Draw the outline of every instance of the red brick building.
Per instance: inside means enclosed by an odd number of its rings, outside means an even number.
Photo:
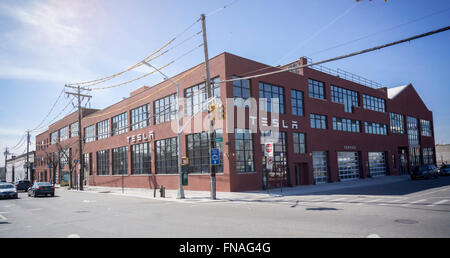
[[[239,191],[263,189],[268,181],[270,187],[318,184],[378,176],[406,174],[415,165],[435,162],[433,117],[411,84],[388,89],[361,77],[341,70],[333,70],[320,66],[299,69],[246,80],[219,82],[230,79],[274,71],[307,63],[306,57],[282,67],[273,67],[224,52],[210,60],[210,72],[213,83],[212,92],[225,106],[226,112],[224,119],[215,121],[215,144],[222,154],[217,173],[217,191]],[[86,184],[100,186],[154,188],[163,185],[169,189],[177,189],[179,180],[177,172],[176,87],[170,81],[180,84],[181,110],[181,124],[184,128],[181,139],[181,155],[189,158],[189,184],[183,189],[192,190],[210,190],[208,135],[209,125],[198,127],[208,115],[206,110],[205,67],[201,64],[152,87],[144,86],[130,93],[129,97],[102,110],[85,110],[82,121],[83,151],[86,163]],[[70,126],[76,119],[76,114],[72,114],[52,125],[49,130],[36,137],[36,143],[44,145],[36,149],[36,172],[41,180],[49,180],[48,166],[45,161],[37,161],[47,153],[57,152],[57,141],[64,142],[78,139],[71,136]],[[264,143],[274,143],[273,170],[267,173]],[[69,136],[66,140],[65,128],[58,137],[53,133],[67,126]],[[70,157],[78,157],[75,144],[72,148]]]

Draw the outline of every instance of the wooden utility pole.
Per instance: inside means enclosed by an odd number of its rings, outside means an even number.
[[[83,190],[84,172],[84,161],[82,149],[82,143],[83,139],[82,136],[81,121],[82,117],[81,102],[81,97],[87,98],[91,98],[93,96],[82,94],[81,95],[81,90],[91,91],[91,89],[78,86],[77,87],[66,85],[65,87],[76,89],[77,91],[76,93],[70,92],[66,92],[66,94],[71,95],[73,95],[77,97],[78,105],[78,132],[79,141],[78,139],[79,155],[79,179],[80,177],[79,184],[79,190],[81,191]]]
[[[29,152],[30,136],[30,132],[31,131],[27,130],[27,153],[26,170],[26,174],[25,179],[31,179],[31,176],[29,177],[30,174],[29,173],[30,170],[29,169],[30,165],[29,160]]]
[[[201,14],[202,29],[203,39],[203,43],[205,63],[206,77],[206,84],[207,98],[208,100],[212,98],[212,93],[210,75],[209,62],[206,31],[205,16],[204,14]],[[210,160],[209,164],[210,168],[211,188],[210,198],[215,201],[216,197],[216,175],[215,166],[211,164],[211,150],[214,145],[214,129],[213,120],[211,119],[211,115],[209,115],[209,148]],[[208,111],[209,113],[209,108]]]

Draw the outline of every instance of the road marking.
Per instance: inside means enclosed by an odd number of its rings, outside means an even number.
[[[0,220],[6,220],[8,219],[1,214],[0,215]]]
[[[433,207],[437,205],[442,204],[449,201],[450,200],[445,200],[447,199],[439,201],[438,201],[432,204],[426,205],[429,207]]]
[[[71,234],[66,237],[68,238],[79,238],[81,237],[77,234]]]
[[[377,205],[384,206],[392,204],[403,201],[405,199],[397,199],[395,200],[385,200],[386,203],[381,203]]]
[[[414,204],[428,200],[426,199],[422,199],[420,200],[415,201],[408,203],[406,203],[399,206],[405,207],[408,206],[412,204]]]
[[[368,238],[380,238],[380,236],[376,234],[371,234],[366,237]]]

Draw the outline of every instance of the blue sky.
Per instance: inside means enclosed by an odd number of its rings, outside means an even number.
[[[393,41],[450,25],[450,2],[446,0],[421,1],[417,0],[378,0],[357,2],[353,0],[298,0],[286,1],[252,0],[194,0],[190,1],[174,0],[128,0],[71,0],[1,0],[0,5],[0,78],[1,95],[0,108],[0,149],[15,146],[27,129],[33,129],[42,121],[66,83],[97,79],[121,71],[138,62],[177,35],[198,19],[201,13],[210,14],[207,18],[207,27],[210,58],[225,51],[271,65],[285,64],[304,56],[319,60]],[[412,83],[426,104],[434,113],[436,143],[450,143],[450,88],[448,84],[450,80],[450,32],[443,33],[378,51],[326,64],[329,68],[341,68],[390,87]],[[92,92],[91,108],[103,108],[128,96],[129,92],[143,85],[152,85],[161,81],[161,75],[153,74],[139,81],[112,89]],[[203,61],[203,55],[201,47],[164,69],[166,74],[174,75]],[[196,36],[153,62],[156,66],[161,66],[201,44],[201,36]],[[151,71],[143,66],[101,85],[106,86],[132,79]],[[70,101],[64,96],[43,124],[53,119]],[[177,40],[174,45],[201,30],[201,24],[197,23]],[[11,151],[16,154],[24,153],[26,145],[20,145]],[[328,50],[325,49],[362,37],[366,38]],[[218,12],[213,11],[230,3],[234,4]],[[4,163],[4,155],[0,155],[0,164]],[[32,133],[33,144],[36,133]]]

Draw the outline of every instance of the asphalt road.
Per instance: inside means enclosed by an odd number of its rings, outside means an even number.
[[[56,197],[46,197],[32,198],[21,192],[17,200],[0,200],[0,238],[11,237],[55,237],[59,238],[74,237],[200,237],[339,237],[450,237],[450,177],[441,177],[437,179],[398,182],[381,186],[361,187],[333,191],[301,196],[288,196],[269,199],[262,201],[211,201],[207,202],[167,201],[99,193],[56,190]]]

